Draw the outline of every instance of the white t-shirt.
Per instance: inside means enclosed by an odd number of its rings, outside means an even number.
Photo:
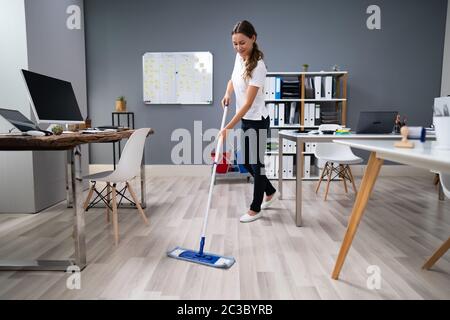
[[[238,54],[236,54],[235,64],[231,78],[236,98],[236,114],[246,102],[246,93],[249,85],[259,87],[259,89],[252,105],[243,118],[247,120],[260,120],[269,116],[269,111],[265,104],[264,88],[267,71],[265,64],[263,60],[259,60],[256,67],[252,72],[252,77],[248,80],[244,80],[245,67],[245,63],[242,57]]]

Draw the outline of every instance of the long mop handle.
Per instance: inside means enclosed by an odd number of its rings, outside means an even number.
[[[204,218],[203,226],[201,236],[199,255],[203,255],[203,251],[205,242],[205,237],[210,207],[212,195],[215,179],[217,166],[222,147],[223,140],[221,136],[218,140],[215,151],[215,156],[213,166],[212,175],[210,183],[206,212]],[[228,106],[224,106],[224,110],[220,129],[221,131],[224,127],[228,109]]]

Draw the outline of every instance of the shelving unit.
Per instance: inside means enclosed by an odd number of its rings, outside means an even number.
[[[321,115],[320,123],[322,120],[322,111],[325,103],[329,109],[334,107],[334,112],[338,114],[338,123],[345,127],[347,123],[347,93],[348,71],[329,71],[327,72],[271,72],[267,73],[267,78],[280,78],[280,84],[283,79],[298,81],[299,85],[298,89],[299,93],[298,98],[283,98],[283,88],[281,84],[279,86],[281,98],[275,99],[273,92],[268,95],[266,90],[266,98],[265,103],[277,105],[281,103],[285,104],[294,102],[298,103],[298,109],[296,113],[299,117],[295,119],[296,124],[271,125],[271,136],[273,141],[277,141],[272,133],[282,130],[299,130],[305,132],[318,129],[319,125],[305,125],[305,104],[309,104],[320,105]],[[307,83],[314,84],[314,77],[321,77],[321,83],[325,77],[332,77],[332,95],[326,98],[322,97],[319,99],[311,98],[311,91],[307,98]],[[295,157],[297,156],[295,152],[283,152],[284,155],[293,157],[294,176],[282,180],[294,180],[296,172],[300,171],[295,166]],[[302,180],[319,180],[319,170],[316,172],[310,172],[310,177],[304,177],[304,168],[301,168]],[[303,151],[300,156],[304,157],[306,155],[312,157],[312,163],[315,163],[317,159],[314,158],[314,152],[307,152]],[[266,156],[278,156],[278,151],[270,150],[266,152]],[[268,179],[278,179],[277,174]],[[272,84],[268,91],[275,89]],[[313,89],[312,95],[316,97],[314,87]],[[305,150],[304,144],[301,149]],[[325,91],[322,87],[320,91]],[[313,168],[314,164],[311,164],[311,168]],[[312,89],[309,85],[308,89]]]

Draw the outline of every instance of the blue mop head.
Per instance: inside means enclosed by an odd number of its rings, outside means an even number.
[[[231,257],[220,256],[218,255],[205,252],[201,256],[198,251],[177,247],[167,252],[167,255],[172,258],[183,260],[208,266],[218,268],[222,268],[227,269],[231,267],[235,262],[235,258]]]

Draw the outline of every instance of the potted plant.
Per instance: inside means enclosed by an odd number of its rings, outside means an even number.
[[[116,99],[115,107],[117,112],[125,112],[126,110],[126,101],[124,96],[121,96]]]
[[[306,72],[308,71],[309,65],[307,64],[303,64],[302,67],[303,67],[303,71]]]
[[[54,135],[61,135],[63,132],[64,128],[60,125],[56,125],[51,128],[53,129],[51,129]]]

